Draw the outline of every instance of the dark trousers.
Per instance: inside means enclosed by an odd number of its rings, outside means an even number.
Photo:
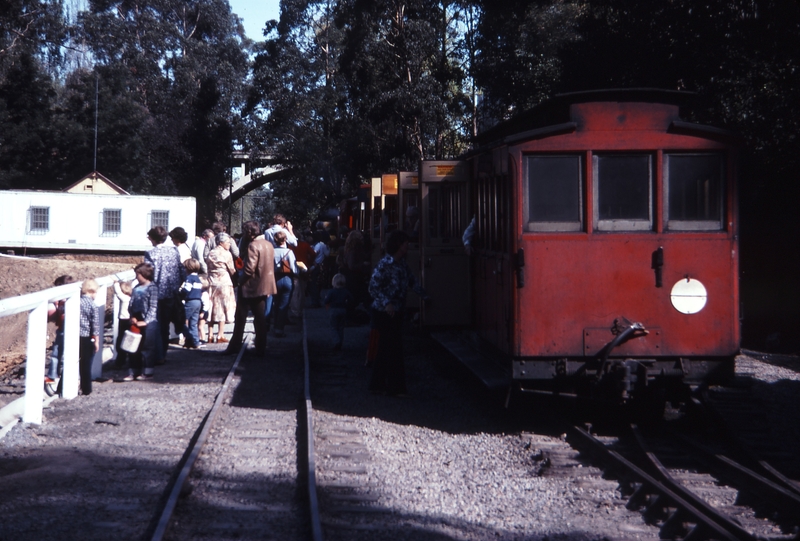
[[[267,308],[269,296],[264,296],[248,298],[243,297],[240,290],[237,296],[237,306],[234,324],[234,328],[227,351],[232,352],[238,350],[242,344],[245,325],[248,311],[252,312],[254,320],[255,336],[255,350],[258,355],[263,355],[266,351],[267,334],[269,329]]]
[[[154,372],[154,367],[158,361],[162,352],[160,340],[160,327],[158,321],[153,321],[140,330],[142,337],[139,349],[137,353],[129,355],[129,359],[130,373],[136,376],[141,374],[152,375]]]
[[[390,316],[384,312],[372,309],[371,313],[372,319],[372,327],[379,332],[377,355],[373,365],[373,371],[369,387],[372,392],[384,392],[394,395],[406,393],[405,373],[402,344],[403,312],[399,311]]]
[[[122,349],[121,345],[125,335],[125,331],[130,330],[131,326],[131,319],[119,319],[118,336],[116,343],[116,352],[117,356],[115,361],[116,367],[123,367],[128,365],[128,359],[129,353]]]
[[[79,369],[81,390],[84,395],[89,395],[92,391],[92,366],[95,353],[95,343],[92,337],[80,337],[79,344]]]
[[[174,323],[176,335],[184,332],[185,322],[185,312],[183,304],[179,299],[173,297],[158,300],[157,315],[157,319],[160,328],[161,348],[161,358],[157,362],[163,360],[169,347],[169,335],[170,323]]]
[[[346,312],[346,308],[330,308],[330,322],[333,333],[334,341],[334,346],[341,348],[344,338],[344,331],[347,317]]]

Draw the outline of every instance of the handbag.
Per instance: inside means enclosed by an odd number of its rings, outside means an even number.
[[[284,276],[293,274],[291,264],[287,257],[289,253],[288,251],[279,261],[276,265],[275,271],[276,275]]]

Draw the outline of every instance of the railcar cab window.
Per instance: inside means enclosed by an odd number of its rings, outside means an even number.
[[[719,230],[723,228],[722,204],[723,198],[724,158],[722,154],[671,154],[665,153],[664,158],[665,219],[667,230]]]
[[[581,231],[583,227],[582,178],[581,180],[582,160],[581,156],[559,155],[536,155],[527,157],[527,178],[525,204],[527,231]]]
[[[594,227],[600,231],[639,231],[652,229],[652,159],[650,155],[594,155],[593,162]]]

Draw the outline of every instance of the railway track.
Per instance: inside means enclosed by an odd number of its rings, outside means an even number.
[[[190,443],[154,516],[147,539],[264,539],[308,539],[308,509],[300,491],[298,478],[294,473],[303,461],[297,454],[305,437],[299,432],[303,410],[298,399],[302,396],[302,363],[296,365],[297,348],[293,344],[277,342],[272,349],[272,355],[287,361],[279,363],[249,357],[241,362],[249,344],[249,336],[232,365],[212,407]],[[277,388],[269,383],[271,373],[279,383]],[[294,387],[287,383],[295,380]]]
[[[706,443],[663,427],[643,429],[633,425],[627,437],[597,437],[578,427],[570,429],[570,442],[604,468],[607,474],[618,480],[627,508],[640,511],[647,523],[658,527],[660,539],[688,539],[695,540],[718,539],[749,541],[760,539],[796,539],[800,530],[800,495],[793,482],[762,461],[767,467],[757,472],[725,455],[721,449],[736,453],[737,449],[717,440],[713,444],[705,437]]]

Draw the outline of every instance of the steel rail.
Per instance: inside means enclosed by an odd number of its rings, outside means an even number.
[[[741,490],[745,490],[756,495],[773,507],[784,513],[789,517],[800,517],[800,495],[759,474],[724,455],[716,453],[704,445],[682,434],[674,435],[704,454],[712,463],[712,467],[716,467],[726,479]]]
[[[306,459],[307,469],[307,484],[312,540],[317,541],[323,541],[324,539],[321,522],[320,510],[317,490],[313,416],[313,411],[310,393],[310,366],[308,350],[307,323],[304,314],[303,321],[303,344],[304,366],[304,390],[306,433],[307,443],[306,447],[307,455]]]
[[[682,531],[682,522],[693,522],[694,526],[682,539],[686,541],[717,540],[740,541],[740,539],[723,528],[697,507],[613,450],[581,428],[573,426],[570,431],[597,456],[621,473],[620,480],[634,489],[628,501],[628,508],[638,508],[646,503],[648,511],[659,507],[671,512],[661,526],[662,532]],[[656,496],[648,501],[648,495]]]
[[[775,468],[768,462],[757,456],[733,431],[725,419],[714,406],[714,400],[710,399],[706,391],[702,395],[703,401],[693,398],[689,405],[706,418],[718,429],[724,430],[726,438],[738,447],[736,456],[741,456],[754,470],[758,474],[800,498],[800,483],[791,479]],[[687,436],[679,435],[685,438]]]
[[[161,541],[165,535],[185,482],[189,475],[207,439],[216,416],[225,398],[234,374],[253,336],[248,333],[234,363],[228,373],[212,407],[209,411],[198,429],[199,433],[190,445],[187,457],[173,484],[168,497],[160,513],[158,521],[150,541]]]
[[[696,507],[701,510],[721,527],[743,541],[754,541],[758,538],[746,530],[724,513],[719,511],[673,478],[667,469],[650,449],[643,436],[636,425],[631,425],[631,430],[640,449],[647,459],[655,474],[666,486]]]

